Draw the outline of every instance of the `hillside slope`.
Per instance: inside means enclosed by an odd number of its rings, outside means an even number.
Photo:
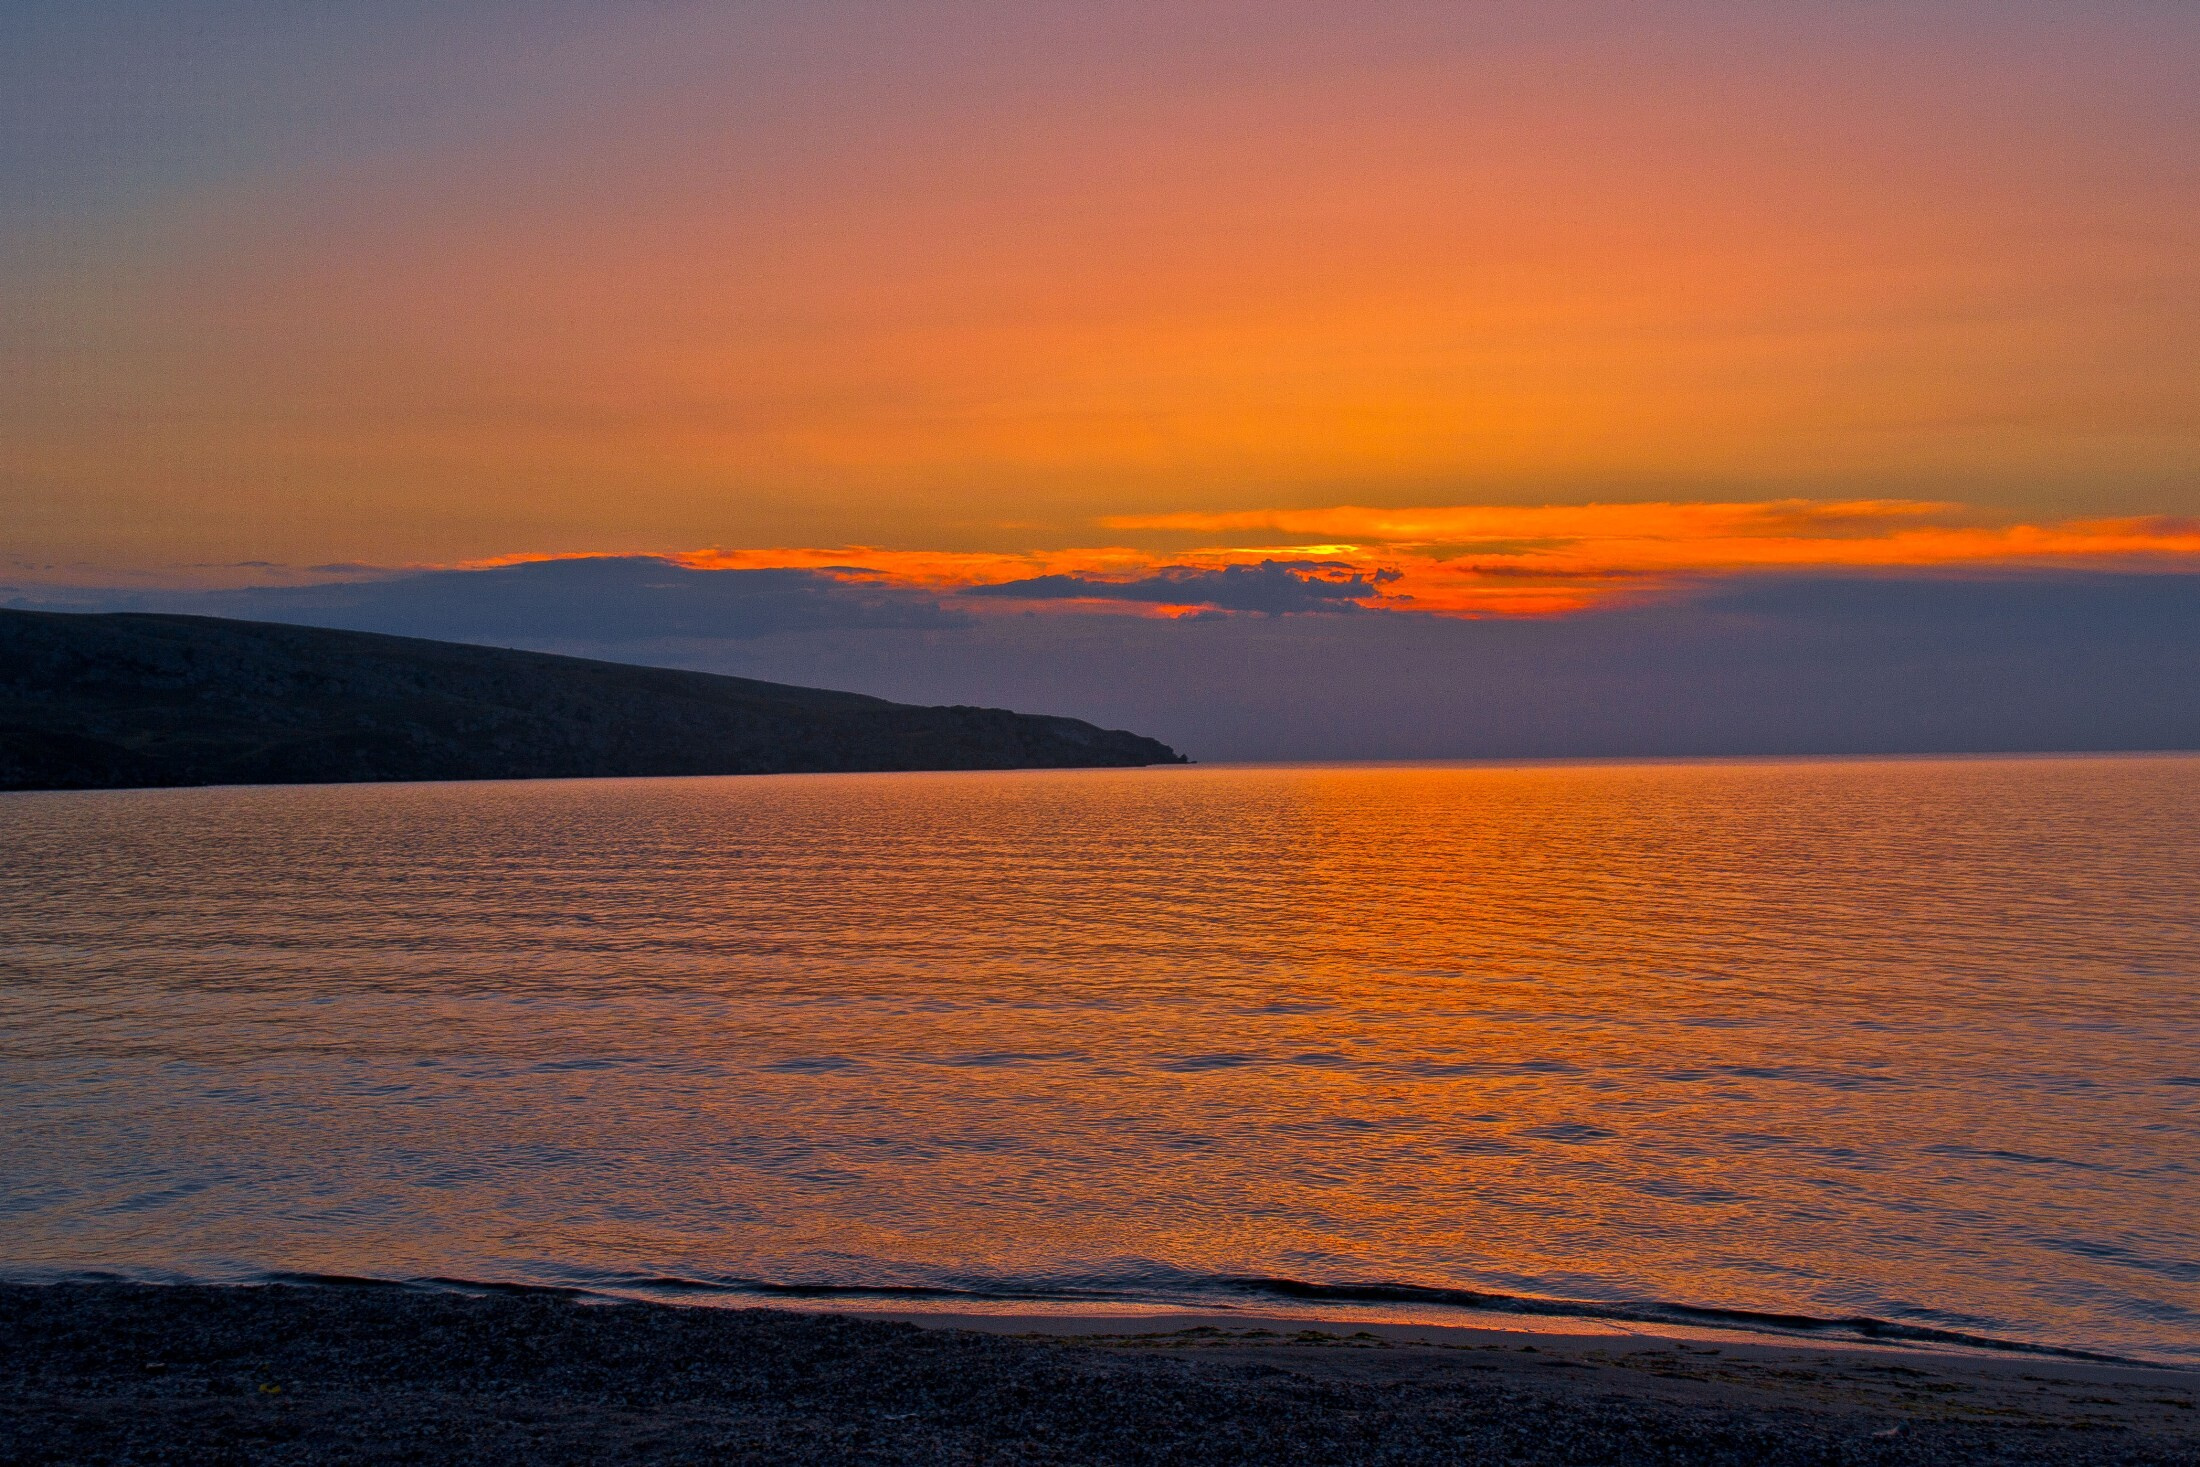
[[[968,707],[918,707],[857,695],[735,678],[400,637],[190,616],[125,614],[91,615],[0,610],[0,789],[1044,767],[1123,766],[1184,762],[1160,742],[1070,719]]]

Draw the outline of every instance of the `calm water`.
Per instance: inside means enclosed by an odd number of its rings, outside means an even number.
[[[1193,769],[0,795],[0,1272],[258,1277],[286,1271],[575,1283],[922,1287],[1000,1295],[1274,1305],[1252,1280],[1403,1285],[1624,1306],[1645,1301],[1843,1317],[2200,1361],[2200,758],[1529,767]]]

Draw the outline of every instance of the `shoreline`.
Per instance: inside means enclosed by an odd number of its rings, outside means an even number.
[[[1748,1463],[2188,1463],[2200,1457],[2200,1370],[1871,1343],[1688,1337],[1644,1326],[1576,1331],[1343,1320],[1289,1313],[1026,1312],[685,1305],[523,1290],[284,1284],[209,1285],[76,1282],[0,1286],[0,1461],[590,1461],[634,1453],[656,1461],[1442,1461]]]
[[[34,1269],[0,1274],[0,1286],[74,1284],[233,1288],[392,1289],[477,1295],[536,1295],[597,1303],[621,1302],[713,1309],[779,1309],[802,1314],[829,1314],[1011,1334],[1111,1335],[1113,1326],[1143,1322],[1321,1331],[1372,1328],[1393,1337],[1572,1336],[1629,1338],[1790,1348],[1882,1350],[2200,1372],[2200,1358],[2177,1360],[1869,1318],[1813,1316],[1728,1307],[1554,1299],[1402,1285],[1311,1285],[1246,1294],[1247,1304],[1124,1294],[991,1294],[953,1289],[707,1282],[667,1277],[563,1283],[438,1275],[390,1276],[283,1270],[223,1277],[174,1272]]]
[[[722,1297],[729,1307],[779,1307],[932,1324],[991,1332],[1083,1336],[1122,1333],[1110,1326],[1143,1324],[1328,1331],[1369,1330],[1397,1342],[1541,1336],[1657,1340],[1793,1349],[1846,1349],[2016,1360],[2072,1362],[2126,1368],[2200,1371],[2200,1361],[2188,1363],[1870,1320],[1813,1319],[1669,1305],[1671,1316],[1617,1306],[1610,1310],[1456,1305],[1394,1306],[1344,1299],[1301,1313],[1282,1300],[1237,1308],[1182,1302],[1031,1299],[1000,1303],[958,1296],[915,1302],[884,1297],[807,1295],[791,1291],[779,1296],[730,1292]],[[706,1304],[701,1300],[641,1292],[610,1295],[645,1302]]]
[[[1729,1327],[1673,1325],[1566,1315],[1518,1317],[1492,1312],[1466,1322],[1255,1310],[1217,1311],[1175,1307],[1047,1312],[977,1309],[906,1309],[849,1305],[823,1311],[850,1317],[1011,1336],[1079,1340],[1140,1338],[1206,1330],[1235,1335],[1370,1335],[1388,1345],[1446,1349],[1545,1343],[1616,1348],[1659,1346],[1759,1353],[1840,1352],[1978,1362],[2000,1361],[2013,1366],[2071,1366],[2116,1371],[2161,1372],[2200,1380],[2200,1366],[2043,1346],[1959,1343],[1901,1339],[1877,1340],[1848,1336],[1811,1337]],[[777,1302],[739,1306],[788,1309],[801,1313],[822,1312]]]

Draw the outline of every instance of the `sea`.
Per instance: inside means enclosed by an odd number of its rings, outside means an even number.
[[[2200,757],[2126,757],[1181,768],[197,789],[0,795],[0,1277],[234,1281],[378,1279],[837,1308],[1580,1322],[2035,1348],[2200,1363]]]

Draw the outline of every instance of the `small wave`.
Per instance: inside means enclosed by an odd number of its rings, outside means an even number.
[[[2101,1173],[2118,1174],[2121,1169],[2096,1163],[1996,1148],[1987,1148],[1963,1144],[1946,1143],[1924,1146],[1924,1154],[1972,1160],[1999,1161],[2028,1166],[2046,1166]]]
[[[1580,1067],[1561,1059],[1530,1059],[1510,1061],[1452,1061],[1412,1060],[1395,1066],[1399,1071],[1420,1078],[1444,1078],[1478,1076],[1527,1075],[1577,1075],[1585,1073]]]
[[[1088,1278],[996,1279],[932,1283],[870,1283],[697,1276],[586,1270],[569,1283],[434,1276],[383,1278],[295,1271],[267,1271],[227,1282],[345,1288],[395,1287],[500,1294],[541,1294],[580,1298],[672,1298],[957,1303],[981,1313],[988,1305],[1097,1304],[1233,1309],[1249,1302],[1290,1302],[1319,1305],[1402,1305],[1438,1316],[1454,1312],[1736,1331],[1753,1335],[1896,1345],[1940,1346],[2114,1364],[2157,1364],[2137,1357],[1857,1315],[1838,1317],[1655,1300],[1600,1301],[1384,1282],[1317,1282],[1278,1276],[1186,1275],[1170,1271]],[[76,1272],[43,1281],[121,1281],[124,1276],[103,1272]],[[159,1282],[189,1282],[169,1274]]]
[[[1739,1078],[1769,1080],[1846,1091],[1901,1083],[1894,1078],[1882,1075],[1867,1075],[1806,1066],[1784,1065],[1728,1065],[1711,1066],[1715,1073]]]
[[[1173,1073],[1194,1073],[1259,1065],[1264,1062],[1261,1056],[1239,1053],[1213,1053],[1177,1056],[1161,1060],[1154,1066],[1161,1071]]]
[[[573,1297],[593,1296],[598,1291],[574,1286],[494,1280],[468,1279],[434,1275],[395,1279],[306,1271],[271,1271],[252,1276],[251,1283],[346,1289],[394,1288],[518,1295],[534,1294]]]
[[[791,1058],[762,1065],[761,1069],[768,1072],[799,1074],[817,1074],[869,1068],[862,1060],[838,1055]]]
[[[1009,1051],[972,1053],[926,1059],[925,1063],[951,1068],[1009,1068],[1030,1065],[1061,1062],[1081,1062],[1090,1058],[1085,1052],[1074,1050],[1054,1051]]]
[[[2083,1258],[2152,1274],[2181,1282],[2200,1283],[2200,1261],[2159,1257],[2099,1240],[2038,1236],[2033,1240],[2040,1246]]]
[[[1582,1144],[1612,1138],[1616,1133],[1604,1128],[1581,1122],[1559,1122],[1523,1128],[1518,1134],[1565,1144]]]
[[[1884,1343],[1934,1344],[2115,1363],[2133,1363],[2129,1357],[1898,1322],[1870,1316],[1828,1317],[1659,1301],[1613,1302],[1557,1299],[1470,1290],[1383,1283],[1316,1283],[1280,1278],[1247,1278],[1222,1281],[1229,1287],[1245,1294],[1340,1303],[1400,1303],[1536,1316],[1743,1330],[1755,1333],[1849,1338]]]

